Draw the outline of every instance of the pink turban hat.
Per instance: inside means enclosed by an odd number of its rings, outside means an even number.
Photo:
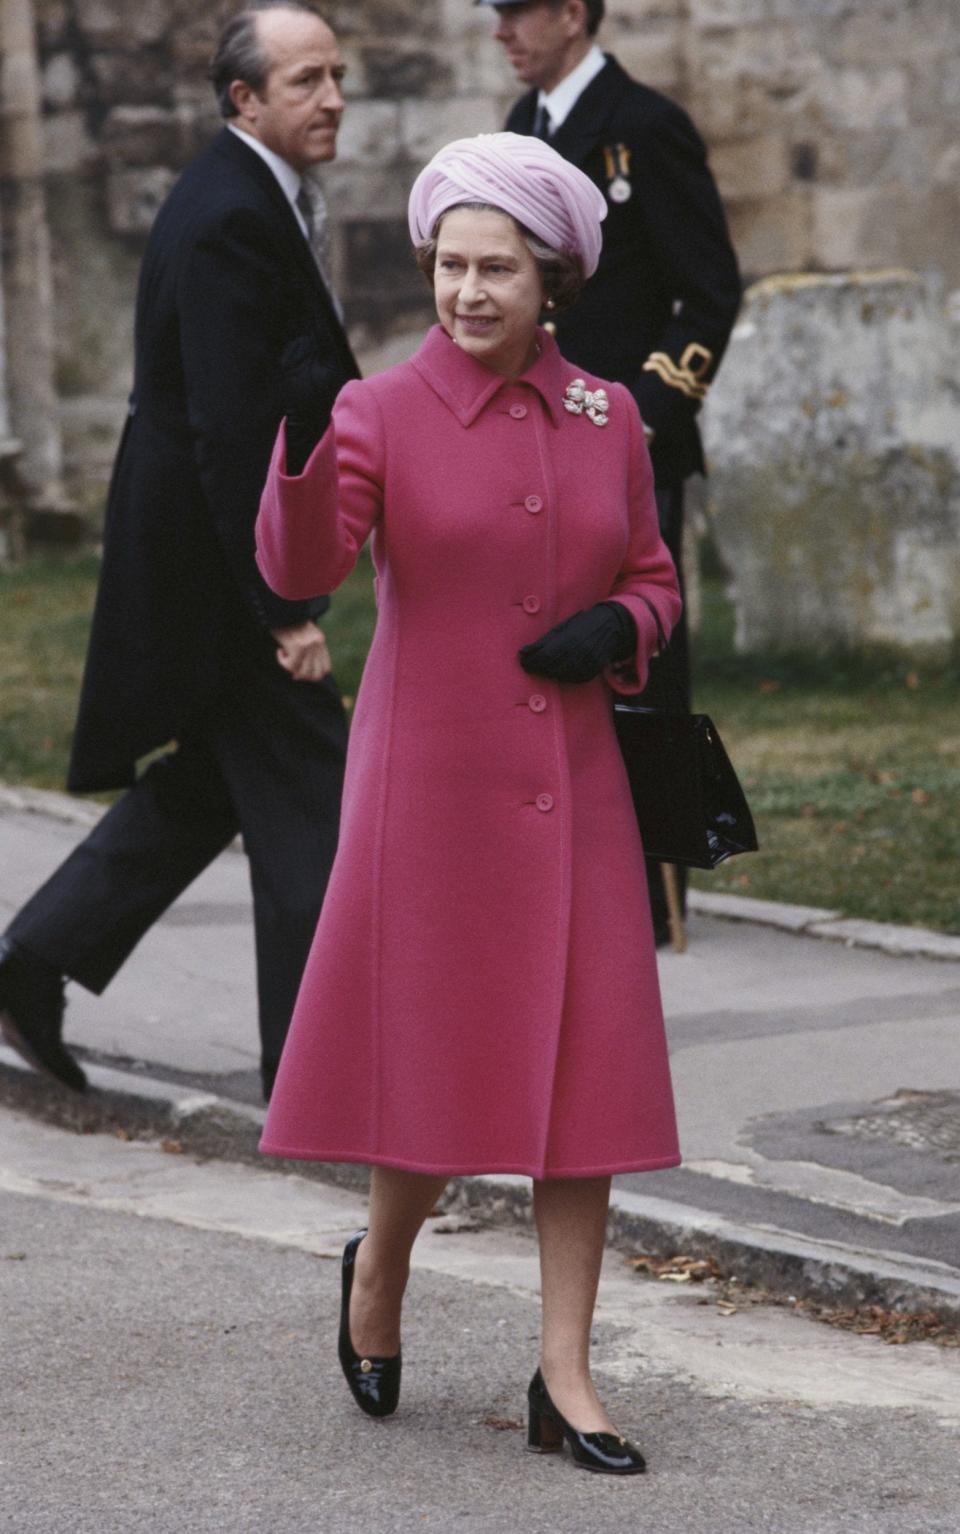
[[[408,209],[411,237],[415,245],[432,237],[441,214],[463,202],[484,202],[510,215],[551,248],[580,256],[587,277],[596,270],[602,245],[601,221],[607,213],[605,198],[585,174],[539,138],[504,132],[455,140],[440,150],[419,174],[411,191]]]

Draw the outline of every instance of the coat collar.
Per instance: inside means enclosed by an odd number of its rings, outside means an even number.
[[[465,428],[469,427],[500,390],[515,387],[513,382],[494,373],[456,345],[438,323],[431,328],[418,351],[411,360],[411,364]],[[541,350],[535,362],[516,382],[533,387],[540,395],[554,426],[559,426],[564,416],[563,401],[567,385],[572,380],[573,370],[562,357],[553,337],[543,329],[538,329],[537,335]]]
[[[269,201],[288,240],[289,248],[321,299],[329,328],[341,353],[341,362],[350,378],[359,377],[359,371],[345,330],[331,299],[289,199],[267,162],[244,142],[242,135],[224,126],[211,143],[211,151],[229,160],[233,167],[254,183]]]
[[[214,152],[224,156],[266,195],[278,216],[280,224],[300,265],[322,292],[332,311],[332,306],[313,256],[290,201],[273,171],[265,160],[245,142],[243,136],[225,126],[220,131],[211,146]]]
[[[551,140],[551,145],[566,159],[579,167],[604,135],[607,124],[617,111],[622,97],[632,81],[613,56],[607,54],[605,66],[586,87]]]

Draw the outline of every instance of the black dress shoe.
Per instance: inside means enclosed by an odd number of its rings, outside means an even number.
[[[65,1007],[63,977],[49,966],[13,945],[8,938],[0,938],[0,1033],[30,1066],[74,1091],[83,1092],[88,1083],[83,1071],[62,1043],[62,1026]]]
[[[356,1403],[369,1416],[382,1417],[392,1414],[398,1405],[401,1375],[401,1352],[391,1357],[362,1357],[353,1349],[349,1325],[349,1310],[355,1266],[356,1251],[367,1231],[362,1229],[347,1242],[342,1259],[342,1290],[338,1350],[341,1367]]]
[[[575,1429],[555,1407],[538,1367],[528,1389],[528,1448],[534,1453],[560,1453],[565,1439],[577,1467],[596,1473],[619,1475],[641,1474],[646,1470],[646,1463],[640,1451],[627,1440],[614,1433],[602,1432],[585,1433]]]

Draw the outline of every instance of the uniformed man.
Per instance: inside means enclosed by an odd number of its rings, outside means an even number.
[[[696,416],[712,382],[735,320],[742,291],[737,264],[703,142],[686,113],[668,98],[631,78],[611,55],[604,55],[595,40],[604,12],[604,0],[474,0],[493,7],[497,20],[496,34],[520,83],[529,88],[509,113],[507,129],[539,136],[592,177],[609,203],[599,268],[576,305],[553,326],[562,352],[574,365],[630,387],[639,407],[649,439],[662,532],[680,569],[683,524],[683,482],[688,475],[705,471]],[[649,864],[651,895],[658,942],[668,937],[667,916],[658,864]],[[689,663],[686,624],[682,619],[670,645],[689,699]]]

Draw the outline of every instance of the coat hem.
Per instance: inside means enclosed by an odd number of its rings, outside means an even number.
[[[433,1176],[472,1176],[503,1174],[528,1176],[537,1180],[609,1176],[671,1168],[680,1165],[682,1159],[679,1153],[666,1157],[628,1160],[583,1167],[543,1167],[512,1161],[500,1163],[486,1161],[481,1164],[460,1162],[441,1163],[422,1163],[390,1156],[363,1152],[323,1151],[285,1147],[262,1140],[258,1148],[262,1154],[284,1159],[383,1166]]]

